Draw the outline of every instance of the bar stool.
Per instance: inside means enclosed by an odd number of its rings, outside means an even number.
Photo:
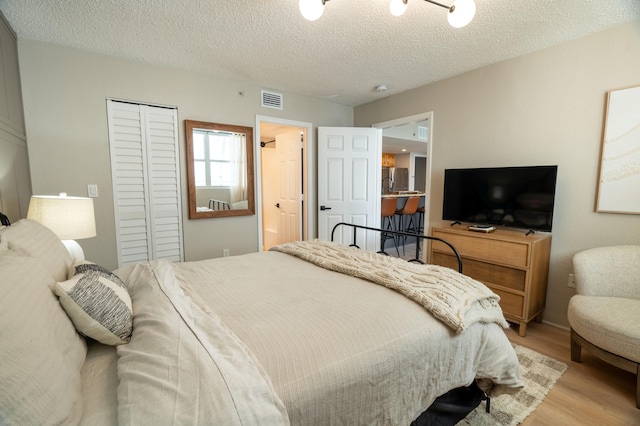
[[[421,197],[414,196],[410,196],[406,201],[402,209],[395,211],[395,215],[398,216],[398,220],[399,224],[397,229],[400,231],[407,232],[417,233],[413,217],[417,210],[418,205]],[[405,253],[405,248],[406,236],[401,236],[402,240],[403,252],[403,256]],[[408,218],[408,223],[405,224],[405,222]]]
[[[416,212],[417,214],[417,231],[419,234],[423,234],[424,230],[424,224],[425,204],[426,196],[421,196],[420,199]]]
[[[396,209],[396,199],[391,197],[383,197],[381,203],[381,213],[383,229],[391,231],[395,231],[396,229],[394,217]],[[383,232],[381,236],[381,247],[380,251],[386,254],[385,249],[385,244],[387,239],[392,238],[394,242],[394,245],[399,258],[399,251],[396,236],[397,235]]]
[[[424,235],[424,226],[425,204],[426,196],[421,196],[416,212],[417,220],[416,218],[417,223],[416,226],[418,235]],[[420,245],[421,239],[417,238],[416,245],[417,243],[416,259],[420,251]]]

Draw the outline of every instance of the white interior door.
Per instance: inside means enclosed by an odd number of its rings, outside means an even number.
[[[301,233],[302,197],[300,185],[301,165],[300,132],[296,129],[276,136],[276,152],[278,165],[279,179],[279,191],[277,207],[278,211],[278,243],[281,244],[300,240]]]
[[[266,251],[278,244],[278,208],[276,207],[279,197],[279,180],[275,182],[279,177],[278,165],[275,147],[270,147],[268,145],[260,150],[261,164],[261,172],[264,177],[261,180],[261,193],[262,231],[263,239],[262,250]]]
[[[380,228],[381,160],[382,130],[375,128],[356,128],[318,127],[318,239],[330,240],[333,228],[338,223],[343,222]],[[360,248],[375,252],[379,246],[379,233],[359,230],[356,234],[356,243]],[[343,244],[353,244],[352,228],[342,226],[337,229],[333,240]]]

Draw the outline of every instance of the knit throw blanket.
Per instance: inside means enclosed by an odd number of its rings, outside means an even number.
[[[443,322],[457,333],[463,332],[467,327],[476,322],[487,323],[494,322],[505,328],[508,326],[498,302],[500,297],[483,284],[452,269],[435,265],[424,265],[405,261],[401,259],[370,252],[325,241],[314,240],[293,242],[274,247],[271,250],[287,253],[327,269],[367,280],[397,291],[422,306],[439,320]]]

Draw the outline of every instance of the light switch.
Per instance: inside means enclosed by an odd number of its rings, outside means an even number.
[[[98,186],[95,184],[89,184],[88,187],[88,196],[91,197],[98,197]]]

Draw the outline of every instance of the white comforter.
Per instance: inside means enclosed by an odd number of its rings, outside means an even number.
[[[400,261],[395,258],[321,240],[297,241],[274,247],[273,250],[293,255],[327,269],[363,279],[397,291],[422,306],[438,319],[459,333],[475,322],[489,323],[494,322],[506,328],[508,324],[499,305],[500,297],[482,283],[448,268],[436,265],[429,265]]]
[[[289,425],[286,411],[261,367],[234,334],[230,332],[213,312],[206,312],[185,295],[176,280],[171,264],[165,261],[138,265],[130,277],[128,284],[135,308],[135,334],[129,344],[118,347],[118,374],[120,382],[118,386],[118,421],[119,425],[205,424],[228,425]]]
[[[153,262],[138,267],[127,281],[132,295],[134,310],[134,333],[130,344],[118,346],[118,408],[120,424],[290,424],[407,425],[429,406],[436,397],[453,388],[468,385],[476,378],[491,395],[517,391],[521,386],[517,357],[499,324],[474,323],[458,334],[401,294],[358,278],[330,271],[284,253],[266,252],[242,256],[183,263]]]

